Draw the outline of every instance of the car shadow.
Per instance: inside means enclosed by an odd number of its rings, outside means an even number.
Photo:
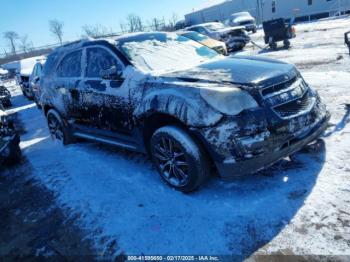
[[[64,147],[48,140],[45,119],[37,108],[29,108],[25,113],[30,119],[22,119],[28,131],[23,137],[26,145],[24,152],[35,167],[35,174],[47,187],[57,191],[58,197],[61,193],[63,204],[69,206],[73,212],[82,212],[84,226],[97,227],[101,224],[114,226],[101,232],[101,238],[116,235],[123,238],[126,243],[132,242],[135,247],[147,253],[145,247],[149,247],[148,252],[153,253],[191,254],[196,253],[235,255],[240,260],[249,257],[277,236],[292,220],[311,192],[325,163],[326,149],[324,141],[319,140],[308,146],[302,151],[293,155],[292,159],[283,159],[271,167],[259,173],[229,181],[214,177],[199,190],[190,194],[183,194],[171,189],[163,183],[148,158],[140,154],[89,142]],[[139,241],[127,240],[136,234]],[[132,221],[131,227],[125,225],[125,221]],[[151,233],[157,234],[157,238],[151,237]],[[41,136],[43,140],[34,140]],[[129,251],[126,244],[125,251]],[[33,140],[32,144],[27,142]]]
[[[240,255],[242,259],[250,257],[256,251],[268,243],[282,231],[291,221],[300,208],[303,206],[306,199],[311,192],[324,165],[326,156],[326,151],[325,142],[320,139],[306,147],[301,151],[293,155],[292,160],[288,159],[284,159],[267,169],[258,173],[241,178],[238,178],[231,182],[225,181],[217,181],[203,189],[203,195],[205,190],[212,191],[216,191],[220,199],[225,199],[232,204],[232,208],[235,210],[233,216],[231,211],[226,211],[230,221],[225,222],[224,234],[226,235],[228,240],[227,244],[232,255]],[[215,213],[212,218],[215,219]]]

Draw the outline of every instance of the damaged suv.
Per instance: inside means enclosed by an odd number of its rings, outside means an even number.
[[[194,41],[176,34],[159,32],[131,34],[108,39],[86,40],[58,48],[48,56],[41,81],[42,92],[41,101],[51,135],[67,144],[74,142],[76,137],[109,144],[144,153],[149,153],[162,178],[171,186],[183,192],[193,191],[201,185],[209,175],[213,166],[223,178],[238,176],[256,172],[297,151],[319,137],[326,127],[330,116],[316,91],[310,88],[294,65],[264,58],[236,56],[226,57]]]

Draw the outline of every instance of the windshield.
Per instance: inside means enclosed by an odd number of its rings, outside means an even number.
[[[181,35],[183,36],[198,42],[204,41],[209,39],[210,38],[206,36],[195,32],[187,32],[182,34]]]
[[[221,23],[214,23],[216,24],[211,24],[204,26],[207,28],[211,31],[215,31],[225,29],[225,25]]]
[[[173,34],[165,33],[145,33],[124,38],[124,39],[117,40],[117,46],[134,65],[140,69],[147,72],[158,71],[164,72],[180,70],[184,68],[192,67],[216,57],[222,57],[217,52],[188,38],[172,33]]]

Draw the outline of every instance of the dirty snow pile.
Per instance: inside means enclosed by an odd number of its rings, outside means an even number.
[[[163,183],[148,159],[144,156],[90,143],[82,143],[65,147],[51,140],[42,114],[20,95],[14,96],[14,104],[27,132],[22,137],[21,147],[29,163],[28,174],[34,177],[55,193],[59,205],[70,210],[70,215],[79,217],[79,226],[86,231],[87,237],[95,241],[97,249],[102,252],[112,243],[118,243],[114,246],[116,254],[193,254],[231,254],[247,256],[274,253],[306,255],[350,255],[350,112],[345,110],[343,103],[350,102],[350,59],[343,43],[343,33],[350,29],[350,18],[297,25],[297,38],[292,41],[292,49],[273,52],[261,51],[251,48],[246,53],[278,59],[296,64],[309,84],[318,90],[333,115],[330,126],[321,142],[293,156],[293,161],[283,160],[263,173],[231,181],[223,181],[215,177],[197,192],[187,195],[170,189]],[[253,36],[257,42],[262,41],[262,31]],[[18,87],[12,87],[12,91],[18,92]]]

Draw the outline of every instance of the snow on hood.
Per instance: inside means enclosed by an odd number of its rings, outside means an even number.
[[[191,69],[184,71],[173,72],[168,74],[162,75],[166,77],[175,77],[190,81],[190,82],[202,80],[211,82],[222,83],[226,82],[242,85],[246,84],[251,85],[269,85],[269,81],[275,81],[276,78],[286,77],[293,78],[298,73],[294,65],[285,63],[275,60],[263,58],[243,56],[236,56],[233,57],[217,60],[202,64]]]

